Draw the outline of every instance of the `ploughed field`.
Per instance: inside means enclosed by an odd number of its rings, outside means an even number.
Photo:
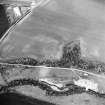
[[[65,42],[70,42],[74,40],[79,40],[81,45],[82,55],[82,56],[99,60],[104,61],[104,44],[105,46],[104,39],[104,35],[105,21],[103,13],[104,13],[104,7],[97,4],[88,2],[88,0],[82,1],[84,0],[78,0],[81,2],[76,2],[72,0],[66,0],[64,3],[63,0],[56,0],[58,1],[52,0],[54,1],[51,1],[43,7],[34,9],[29,17],[23,21],[17,24],[17,25],[9,34],[2,43],[0,47],[0,51],[1,55],[2,58],[6,58],[14,56],[26,56],[42,58],[44,57],[59,58],[61,55],[61,49]],[[57,7],[54,9],[53,5]],[[87,12],[88,9],[88,13]]]

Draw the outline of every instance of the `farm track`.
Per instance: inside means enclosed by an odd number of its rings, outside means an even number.
[[[17,68],[21,67],[34,68],[41,68],[50,69],[54,69],[52,68],[57,69],[64,70],[65,69],[67,71],[74,71],[81,72],[85,74],[89,74],[100,78],[104,78],[105,80],[105,76],[104,76],[90,72],[90,69],[89,71],[87,70],[83,70],[74,68],[70,68],[56,67],[48,67],[43,65],[39,66],[26,65],[20,64],[14,64],[4,63],[0,63],[0,67],[3,67],[1,66],[6,67],[6,66],[13,67],[17,67]],[[1,70],[0,69],[0,71],[1,71]]]

